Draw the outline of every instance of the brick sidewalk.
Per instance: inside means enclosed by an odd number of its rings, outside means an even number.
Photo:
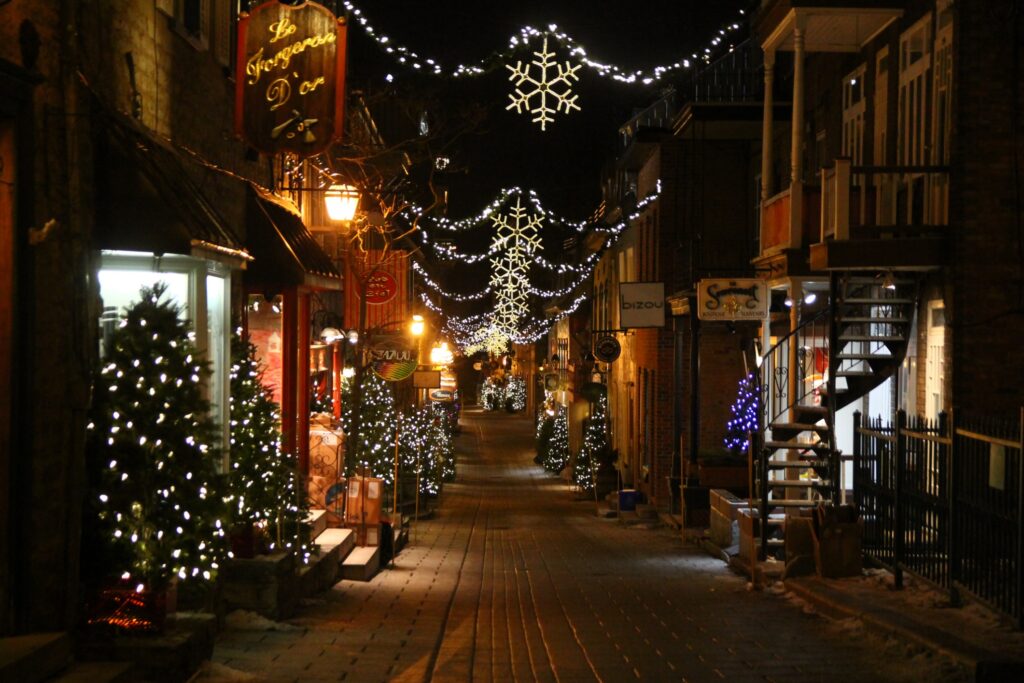
[[[958,680],[959,672],[938,660],[910,660],[902,652],[808,614],[773,595],[749,590],[746,581],[698,549],[683,545],[677,531],[632,529],[595,516],[593,501],[577,501],[561,480],[543,473],[532,461],[532,426],[528,419],[505,414],[467,413],[464,434],[458,438],[459,482],[445,487],[444,500],[435,519],[419,522],[394,568],[383,571],[370,583],[341,582],[276,631],[227,629],[218,640],[214,665],[198,680],[333,681],[566,681],[858,681],[919,680],[925,670],[931,680]]]

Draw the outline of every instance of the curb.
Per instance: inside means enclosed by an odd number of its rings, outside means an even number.
[[[833,620],[855,618],[862,622],[867,630],[879,636],[893,639],[950,658],[970,672],[974,680],[980,683],[991,683],[1010,680],[1024,680],[1024,660],[1017,659],[970,644],[949,633],[885,607],[864,607],[848,596],[815,578],[783,580],[785,588],[812,605],[819,614]],[[730,556],[707,538],[694,538],[696,545],[712,556],[724,560],[732,570],[750,579],[750,566],[738,556]]]
[[[826,617],[836,620],[854,618],[862,622],[867,630],[879,636],[891,638],[948,657],[972,672],[975,681],[992,681],[1021,680],[1024,676],[1024,661],[981,648],[958,638],[953,635],[894,610],[883,607],[861,607],[850,597],[814,579],[791,579],[783,582],[786,589],[811,604]]]

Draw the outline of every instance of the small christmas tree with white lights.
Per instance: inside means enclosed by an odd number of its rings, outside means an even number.
[[[372,372],[367,372],[362,381],[362,401],[358,443],[346,445],[348,452],[346,456],[346,476],[356,475],[380,478],[390,487],[394,477],[394,446],[397,418],[394,400],[390,384]],[[345,402],[344,426],[347,433],[352,426],[354,408],[350,399]]]
[[[452,423],[447,414],[445,407],[441,403],[436,403],[432,406],[433,422],[432,447],[434,451],[434,457],[438,464],[441,481],[448,482],[454,481],[456,477],[456,461],[454,445],[454,437]]]
[[[567,413],[565,406],[556,403],[552,430],[545,454],[544,467],[551,472],[558,473],[566,466],[570,458]]]
[[[759,422],[759,403],[755,378],[753,374],[749,374],[738,383],[737,396],[730,408],[732,417],[727,422],[726,426],[727,434],[724,440],[724,447],[735,453],[742,453],[747,451],[749,433],[757,429]]]
[[[584,491],[591,491],[596,484],[596,472],[602,460],[606,459],[608,451],[607,428],[607,397],[601,396],[598,400],[592,403],[592,411],[587,423],[584,434],[582,447],[577,455],[573,470],[573,483]]]
[[[308,501],[295,455],[282,452],[278,427],[279,408],[272,398],[272,390],[263,383],[262,370],[256,356],[256,346],[236,336],[232,343],[230,448],[231,470],[231,510],[235,527],[247,533],[257,526],[267,532],[270,550],[290,550],[300,562],[308,563],[313,551],[308,522]]]
[[[226,554],[225,522],[227,509],[217,485],[217,464],[220,459],[216,428],[209,416],[210,405],[203,395],[202,383],[209,374],[208,362],[199,358],[189,325],[179,318],[179,309],[164,298],[164,284],[140,290],[140,300],[129,307],[109,340],[108,351],[97,380],[88,428],[89,507],[96,523],[86,522],[100,547],[89,549],[106,579],[119,579],[139,592],[162,589],[175,577],[181,580],[211,580]]]

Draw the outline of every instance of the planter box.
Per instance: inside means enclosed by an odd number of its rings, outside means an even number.
[[[735,466],[706,466],[702,464],[697,467],[701,486],[711,488],[725,489],[737,495],[745,496],[749,485],[749,471],[746,464]]]
[[[300,589],[293,556],[289,553],[278,553],[247,559],[233,559],[225,562],[220,573],[223,589],[223,598],[227,611],[242,609],[256,612],[270,619],[277,620],[290,616],[297,605]]]

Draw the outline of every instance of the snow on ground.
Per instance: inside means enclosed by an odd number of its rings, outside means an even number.
[[[239,683],[259,680],[257,676],[253,674],[235,669],[225,665],[210,661],[205,661],[198,672],[190,681],[190,683]]]
[[[228,629],[240,631],[273,631],[290,632],[303,630],[301,628],[287,623],[276,622],[254,612],[245,610],[235,610],[227,615],[225,621]]]

